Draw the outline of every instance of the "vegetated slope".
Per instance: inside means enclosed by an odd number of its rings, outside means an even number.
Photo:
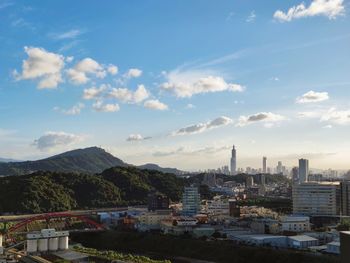
[[[44,159],[35,161],[16,162],[4,163],[0,163],[0,175],[19,175],[26,174],[37,171],[73,172],[90,173],[90,174],[99,173],[108,168],[116,166],[128,166],[124,162],[102,149],[97,147],[89,147],[91,148],[79,149],[67,152]]]
[[[1,177],[0,182],[0,213],[37,213],[92,208],[96,208],[142,204],[147,203],[147,195],[152,190],[165,194],[175,201],[180,200],[184,181],[171,174],[166,174],[156,171],[142,170],[132,167],[114,167],[107,170],[100,174],[93,175],[89,174],[50,172],[36,172],[28,175]]]
[[[137,167],[141,169],[153,170],[160,171],[164,173],[170,173],[178,175],[183,174],[184,172],[176,168],[168,168],[160,167],[159,165],[151,163],[148,163],[143,165],[137,166]]]

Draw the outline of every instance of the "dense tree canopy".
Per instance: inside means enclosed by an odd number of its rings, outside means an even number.
[[[145,204],[147,200],[147,196],[150,191],[154,190],[168,196],[172,201],[179,201],[181,197],[184,181],[171,174],[165,174],[161,172],[148,170],[142,170],[132,167],[115,167],[107,170],[99,174],[92,175],[76,173],[42,172],[36,172],[28,175],[3,177],[0,180],[0,213],[36,213],[68,210],[77,209],[119,206],[124,205]]]

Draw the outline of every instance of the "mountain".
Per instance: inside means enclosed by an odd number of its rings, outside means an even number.
[[[0,158],[0,163],[3,162],[3,163],[12,162],[20,162],[17,160],[5,158]]]
[[[171,173],[176,175],[180,175],[184,173],[184,171],[179,170],[175,168],[165,168],[158,166],[160,165],[149,163],[146,164],[138,166],[136,166],[140,169],[152,170],[159,171],[165,173]]]
[[[27,175],[23,175],[6,177],[0,177],[0,214],[5,213],[38,213],[78,209],[99,208],[145,204],[147,203],[147,198],[150,191],[155,191],[163,194],[167,196],[173,201],[179,201],[181,197],[185,181],[172,174],[165,174],[159,171],[143,170],[131,166],[125,167],[118,166],[107,169],[101,173],[95,174],[72,173],[40,171]]]
[[[76,172],[93,174],[102,172],[106,169],[117,166],[128,166],[123,161],[115,157],[101,148],[95,147],[89,147],[91,148],[79,149],[70,151],[50,157],[45,159],[34,161],[0,163],[0,175],[21,175],[31,173],[37,171],[68,172]]]

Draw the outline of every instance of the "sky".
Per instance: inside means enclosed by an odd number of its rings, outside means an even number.
[[[234,144],[237,150],[237,166],[243,168],[250,166],[258,168],[262,166],[262,156],[268,156],[268,166],[275,167],[280,159],[288,167],[296,165],[298,158],[309,158],[311,167],[323,169],[350,169],[350,20],[348,12],[350,5],[349,0],[224,0],[220,1],[198,0],[163,1],[159,0],[99,1],[95,0],[79,1],[24,1],[0,0],[0,157],[21,160],[34,160],[76,148],[99,146],[130,164],[156,163],[162,166],[191,170],[214,168],[229,164],[230,150]]]

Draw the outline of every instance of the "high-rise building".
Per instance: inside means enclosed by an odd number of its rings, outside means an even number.
[[[280,161],[278,161],[278,164],[276,168],[276,173],[278,174],[282,174],[283,173],[283,169],[282,162]]]
[[[341,215],[344,216],[350,216],[350,181],[343,181],[345,182],[341,182],[340,186],[341,190],[341,197],[340,195],[341,201]]]
[[[263,173],[267,173],[267,157],[264,156],[263,159],[263,170],[262,171]]]
[[[232,149],[231,156],[231,160],[230,162],[231,166],[231,175],[235,175],[236,173],[236,150],[234,144]]]
[[[246,181],[246,185],[247,189],[248,187],[252,187],[254,184],[254,180],[253,176],[247,176]]]
[[[183,207],[182,214],[185,216],[193,216],[199,213],[200,211],[200,195],[197,187],[185,187],[184,190],[182,204],[183,202]]]
[[[300,183],[299,182],[299,171],[298,167],[293,167],[291,172],[292,182],[294,184]]]
[[[299,159],[299,182],[301,183],[308,182],[309,170],[309,161],[306,159]]]
[[[307,183],[294,184],[292,189],[293,205],[293,213],[298,215],[315,216],[338,216],[340,213],[341,202],[340,197],[340,182],[305,182]]]

